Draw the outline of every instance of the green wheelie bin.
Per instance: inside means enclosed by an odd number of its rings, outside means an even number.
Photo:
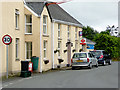
[[[38,69],[38,65],[39,57],[33,56],[32,58],[31,56],[31,61],[33,64],[33,71],[37,70]]]

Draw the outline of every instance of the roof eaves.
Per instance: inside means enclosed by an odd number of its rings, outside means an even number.
[[[84,25],[78,24],[77,24],[65,21],[60,20],[52,19],[52,22],[55,22],[64,24],[76,26],[82,28],[83,26]]]
[[[97,43],[93,42],[86,42],[86,44],[91,44],[95,45]]]

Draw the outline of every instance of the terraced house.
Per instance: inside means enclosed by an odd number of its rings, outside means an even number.
[[[27,60],[30,61],[32,56],[36,56],[39,57],[38,73],[39,72],[40,72],[60,67],[69,66],[71,63],[71,58],[74,52],[79,52],[79,50],[83,48],[82,47],[79,42],[81,37],[79,35],[79,31],[82,31],[82,24],[79,22],[58,5],[54,4],[49,5],[47,4],[51,2],[42,1],[30,0],[22,1],[24,0],[20,0],[17,2],[9,2],[11,1],[6,2],[2,2],[2,29],[0,37],[1,38],[6,34],[8,34],[12,36],[12,44],[9,45],[9,58],[8,56],[9,61],[9,65],[8,65],[10,74],[11,73],[15,72],[19,72],[21,69],[21,61]],[[2,64],[2,73],[5,74],[6,70],[6,46],[0,40],[0,50],[3,52],[0,52],[1,56]],[[45,64],[45,61],[49,61],[49,63]]]

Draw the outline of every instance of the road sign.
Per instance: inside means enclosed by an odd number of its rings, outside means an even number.
[[[4,35],[2,39],[3,43],[6,45],[7,45],[11,44],[12,40],[11,36],[7,35]]]
[[[2,41],[6,46],[6,68],[7,66],[6,71],[7,71],[6,76],[8,79],[8,45],[11,44],[12,40],[11,36],[7,35],[4,35],[2,39]]]
[[[79,36],[82,36],[82,31],[79,31]]]
[[[85,45],[86,44],[86,40],[87,39],[83,38],[81,39],[80,40],[80,44]]]

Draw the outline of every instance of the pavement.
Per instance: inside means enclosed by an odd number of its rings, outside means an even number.
[[[118,88],[118,62],[112,62],[112,65],[101,66],[101,64],[98,68],[94,67],[91,69],[85,68],[79,69],[79,68],[75,70],[71,70],[71,67],[63,68],[62,69],[57,71],[57,70],[53,72],[49,72],[41,74],[35,74],[30,77],[26,78],[23,78],[19,77],[7,80],[3,82],[2,83],[2,87],[5,88]]]

